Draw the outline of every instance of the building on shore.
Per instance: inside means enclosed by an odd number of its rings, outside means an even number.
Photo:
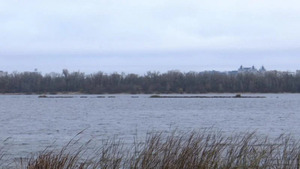
[[[3,71],[0,71],[0,77],[6,76],[8,73]]]
[[[238,70],[238,73],[265,73],[266,71],[265,67],[263,65],[260,69],[256,69],[254,66],[250,67],[243,67],[242,64]]]
[[[250,67],[243,67],[242,64],[238,70],[238,73],[257,73],[258,71],[254,66]]]
[[[264,66],[260,66],[262,67],[259,69],[255,68],[255,66],[249,67],[243,67],[242,65],[236,70],[227,72],[227,74],[231,75],[242,74],[246,74],[250,73],[255,74],[264,74],[266,71],[267,73],[267,71]]]

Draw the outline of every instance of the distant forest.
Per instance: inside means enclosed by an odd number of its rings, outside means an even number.
[[[234,93],[250,92],[269,93],[287,92],[296,93],[300,93],[300,76],[291,74],[286,72],[274,71],[269,71],[262,73],[237,73],[233,74],[222,72],[211,71],[199,72],[191,72],[169,71],[165,73],[153,72],[148,72],[143,75],[119,73],[105,74],[107,73],[100,72],[92,74],[87,74],[80,72],[70,72],[65,69],[60,73],[51,73],[43,75],[38,72],[22,72],[6,73],[2,72],[0,76],[0,93],[25,93],[29,94],[34,93],[48,93],[52,94],[59,93],[77,92],[90,94],[123,93],[137,94],[142,93],[210,93],[208,92],[223,93],[227,92]]]

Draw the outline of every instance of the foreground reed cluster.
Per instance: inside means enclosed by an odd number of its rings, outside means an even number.
[[[98,146],[92,146],[91,142],[78,146],[76,141],[72,141],[60,150],[46,150],[32,157],[18,160],[15,164],[16,168],[27,169],[117,169],[122,168],[127,169],[250,169],[267,169],[271,168],[280,169],[298,169],[300,166],[300,145],[298,141],[289,136],[282,135],[275,139],[260,136],[255,133],[238,134],[231,136],[225,136],[219,132],[209,132],[194,132],[184,133],[174,132],[170,134],[160,133],[152,133],[142,142],[135,141],[131,144],[124,144],[123,140],[111,139],[104,141]]]

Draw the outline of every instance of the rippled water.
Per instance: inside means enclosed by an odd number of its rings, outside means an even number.
[[[299,120],[300,122],[300,94],[258,94],[258,96],[266,96],[265,99],[250,98],[240,99],[232,98],[220,99],[207,99],[191,98],[187,99],[173,98],[149,98],[149,95],[114,95],[114,97],[97,98],[97,95],[87,95],[85,99],[78,95],[73,98],[40,98],[36,95],[4,95],[0,96],[0,146],[4,144],[8,149],[10,154],[16,157],[27,155],[31,152],[36,152],[44,149],[50,145],[60,145],[65,144],[78,133],[85,129],[81,136],[88,139],[98,139],[110,137],[117,135],[121,138],[130,140],[137,135],[143,137],[148,131],[169,131],[175,129],[182,131],[188,131],[201,129],[209,127],[222,130],[225,133],[250,131],[257,130],[258,133],[266,134],[270,136],[276,136],[282,133],[290,133],[296,136],[300,133]]]

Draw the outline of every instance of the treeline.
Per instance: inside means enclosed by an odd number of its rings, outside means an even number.
[[[51,73],[43,75],[38,72],[18,72],[2,74],[0,77],[0,93],[52,93],[77,92],[93,94],[118,93],[129,93],[133,94],[144,93],[202,93],[215,92],[219,93],[230,92],[234,93],[241,92],[250,92],[273,93],[283,92],[300,93],[300,76],[292,75],[286,72],[272,71],[261,73],[243,73],[229,74],[221,72],[210,71],[202,72],[189,72],[185,73],[178,71],[170,71],[165,73],[153,72],[148,72],[143,75],[119,73],[105,74],[107,73],[100,72],[92,74],[86,74],[82,72],[70,72],[65,69],[60,73]]]

